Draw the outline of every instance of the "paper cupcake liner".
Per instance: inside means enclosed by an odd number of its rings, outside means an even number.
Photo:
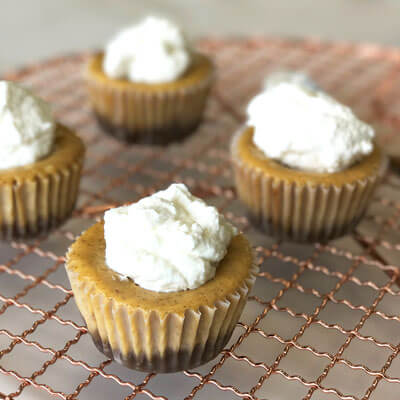
[[[79,158],[71,160],[68,164],[58,168],[49,168],[45,173],[41,172],[25,179],[17,179],[13,181],[0,183],[0,240],[7,240],[30,237],[45,233],[59,225],[67,219],[74,209],[78,193],[83,159],[83,151]]]
[[[353,229],[362,218],[374,191],[386,170],[388,162],[387,158],[383,156],[381,166],[374,175],[340,186],[321,184],[298,184],[267,175],[264,171],[252,166],[240,159],[237,150],[237,142],[242,132],[240,130],[235,136],[232,143],[232,154],[235,182],[238,196],[242,203],[247,206],[249,218],[253,223],[267,233],[282,239],[302,242],[327,241],[346,234]]]
[[[118,87],[110,85],[105,81],[98,79],[88,74],[86,78],[90,102],[99,122],[107,132],[119,139],[128,142],[155,144],[165,144],[182,139],[194,130],[201,121],[207,99],[213,79],[213,74],[209,73],[203,80],[184,87],[163,89],[157,91],[135,90],[135,86]]]
[[[109,357],[130,368],[152,372],[174,372],[195,367],[208,361],[217,356],[229,340],[245,305],[249,293],[255,281],[258,268],[254,264],[249,271],[249,275],[235,292],[215,303],[214,307],[203,306],[198,309],[187,309],[183,315],[171,312],[166,315],[160,314],[156,311],[146,311],[140,308],[132,308],[104,296],[92,282],[82,280],[70,273],[69,277],[77,305],[87,325],[89,331],[98,349]]]

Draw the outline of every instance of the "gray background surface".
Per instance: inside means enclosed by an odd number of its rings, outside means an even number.
[[[392,45],[400,45],[400,0],[148,0],[144,1],[132,0],[1,0],[0,27],[0,73],[15,66],[68,52],[99,47],[117,30],[143,15],[150,13],[158,13],[175,19],[194,37],[209,35],[254,35],[315,36],[335,40],[348,40],[376,42]]]

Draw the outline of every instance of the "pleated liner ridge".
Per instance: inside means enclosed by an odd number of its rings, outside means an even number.
[[[78,193],[83,158],[72,161],[68,166],[35,175],[28,179],[15,180],[9,183],[0,184],[0,223],[1,227],[0,238],[7,240],[32,236],[45,233],[57,226],[70,216],[75,206]]]
[[[145,371],[162,372],[173,372],[195,367],[212,359],[221,351],[228,341],[241,314],[246,302],[248,294],[254,284],[258,268],[254,265],[250,268],[248,276],[236,291],[224,299],[219,301],[212,307],[201,307],[197,310],[187,309],[183,315],[172,313],[161,315],[156,311],[145,311],[139,308],[133,309],[129,306],[119,303],[97,291],[95,286],[90,282],[81,280],[67,269],[76,302],[98,349],[109,357],[131,368]]]
[[[166,144],[170,142],[180,140],[195,129],[200,122],[203,114],[206,102],[213,80],[213,73],[202,80],[189,86],[157,91],[136,90],[128,86],[126,88],[114,87],[105,81],[98,80],[87,74],[86,78],[90,100],[97,118],[102,126],[112,135],[123,141],[143,143]]]
[[[232,157],[236,186],[239,199],[247,206],[250,220],[267,233],[282,239],[286,239],[299,242],[326,241],[344,235],[354,228],[364,215],[369,201],[376,187],[387,169],[388,159],[384,157],[380,167],[374,175],[340,186],[290,183],[270,175],[242,161],[238,155],[237,148],[237,143],[242,131],[239,131],[235,136],[232,143]]]

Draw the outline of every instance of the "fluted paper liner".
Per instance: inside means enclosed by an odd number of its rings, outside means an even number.
[[[96,55],[89,62],[86,78],[90,102],[95,113],[101,125],[112,135],[122,140],[129,142],[164,144],[181,139],[194,130],[201,120],[214,75],[211,62],[206,73],[194,79],[187,80],[181,85],[172,84],[148,85],[137,83],[130,83],[126,81],[109,79],[100,71],[102,55]]]
[[[77,197],[84,154],[83,144],[78,137],[60,125],[57,129],[55,147],[53,154],[38,162],[26,167],[20,167],[2,171],[0,178],[0,238],[8,240],[33,236],[45,233],[57,226],[68,218],[74,208]]]
[[[237,132],[232,141],[232,156],[235,180],[238,197],[247,206],[250,218],[255,224],[268,233],[279,238],[301,242],[314,241],[326,241],[346,234],[358,223],[363,216],[374,191],[386,170],[388,162],[387,157],[381,154],[374,171],[362,177],[341,185],[336,182],[330,184],[325,178],[319,183],[314,181],[307,182],[307,173],[301,182],[285,179],[261,168],[242,158],[239,151],[239,142],[249,127],[244,127]]]
[[[172,372],[194,367],[204,363],[215,357],[228,342],[245,305],[249,292],[253,286],[258,268],[254,264],[248,268],[248,275],[232,293],[217,301],[212,307],[206,306],[201,306],[197,309],[186,309],[184,313],[162,312],[135,307],[106,296],[92,280],[70,267],[68,260],[66,268],[78,308],[86,322],[89,331],[98,349],[109,357],[131,368],[145,371],[164,372]],[[71,251],[66,259],[70,260]],[[177,298],[179,302],[179,292]]]

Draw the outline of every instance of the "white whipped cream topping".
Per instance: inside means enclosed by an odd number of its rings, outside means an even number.
[[[321,90],[317,83],[307,74],[301,71],[282,70],[280,71],[276,71],[270,74],[265,78],[263,88],[265,91],[281,83],[291,83],[303,86],[308,89],[315,90]]]
[[[106,212],[104,218],[105,222],[104,229],[106,245],[106,265],[124,277],[129,277],[142,288],[159,292],[172,292],[197,288],[214,277],[218,264],[225,256],[232,237],[238,232],[218,211],[215,207],[209,206],[202,200],[192,195],[184,184],[172,184],[168,189],[158,192],[131,205],[112,209]]]
[[[25,88],[15,83],[6,81],[0,81],[0,169],[6,169],[26,165],[34,162],[48,155],[51,151],[54,140],[55,123],[49,105]]]
[[[258,95],[250,103],[247,110],[248,116],[248,125],[254,126],[254,143],[267,156],[291,167],[310,172],[331,173],[345,169],[373,151],[373,145],[374,131],[372,127],[358,119],[349,107],[343,105],[322,91],[314,91],[299,85],[287,83],[281,83]]]
[[[133,82],[140,82],[153,84],[174,81],[184,73],[190,63],[190,52],[187,40],[177,26],[167,20],[153,17],[148,17],[140,23],[124,30],[117,34],[106,47],[103,65],[104,72],[111,78],[126,78]]]

